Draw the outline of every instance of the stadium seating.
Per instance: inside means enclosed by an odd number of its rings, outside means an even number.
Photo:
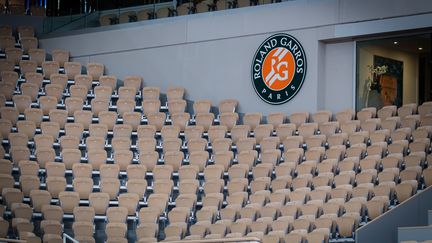
[[[25,44],[19,41],[13,55],[2,47],[0,94],[0,134],[2,141],[0,148],[0,180],[1,200],[0,237],[19,238],[30,236],[58,240],[66,232],[85,242],[105,240],[109,242],[137,241],[255,237],[267,242],[318,242],[355,238],[355,230],[432,184],[431,166],[432,103],[406,104],[401,107],[387,106],[380,109],[369,107],[357,112],[347,109],[334,114],[325,110],[315,112],[273,113],[266,116],[253,112],[242,114],[237,112],[238,100],[225,99],[213,108],[209,100],[196,101],[191,108],[185,100],[186,88],[172,86],[166,90],[166,104],[161,103],[159,87],[145,86],[139,76],[127,76],[120,83],[115,75],[106,75],[103,63],[88,63],[84,72],[80,63],[70,62],[68,50],[54,50],[50,59],[37,45],[25,50]],[[29,70],[24,64],[29,58],[36,67]],[[24,28],[19,33],[23,38],[32,31]]]

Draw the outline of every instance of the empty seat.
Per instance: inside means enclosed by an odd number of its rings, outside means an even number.
[[[88,63],[86,67],[87,67],[87,75],[90,75],[92,78],[92,80],[99,80],[99,79],[104,73],[104,65],[100,63]]]

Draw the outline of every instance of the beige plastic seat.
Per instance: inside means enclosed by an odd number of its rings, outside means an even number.
[[[201,126],[204,128],[204,131],[208,131],[211,126],[212,126],[214,118],[214,114],[209,112],[207,113],[200,113],[196,114],[195,121],[196,119],[196,125]]]
[[[99,79],[104,73],[104,65],[101,63],[89,63],[86,65],[87,71],[87,75],[90,75],[92,78],[92,80],[99,80]]]
[[[89,196],[89,205],[95,209],[95,214],[98,215],[105,215],[109,204],[109,196],[107,193],[99,192],[94,192],[96,193],[91,193]]]
[[[37,190],[32,190],[29,195],[32,203],[33,210],[36,212],[41,212],[42,208],[42,206],[46,205],[50,205],[52,197],[51,196],[49,192],[44,190],[39,190],[35,189]]]
[[[86,89],[88,90],[92,90],[92,80],[93,80],[91,75],[83,74],[78,74],[74,76],[75,85],[82,85],[88,88]]]
[[[127,208],[120,206],[118,207],[110,207],[108,208],[106,213],[107,217],[107,221],[110,223],[115,223],[113,222],[120,223],[125,223],[127,219],[127,215],[128,211]]]
[[[65,128],[66,123],[67,121],[68,115],[67,111],[64,110],[52,109],[48,111],[50,112],[49,113],[50,121],[58,123],[61,129]]]
[[[74,178],[80,178],[78,177],[86,178],[90,178],[92,175],[92,169],[93,171],[92,165],[91,165],[87,163],[77,163],[72,165],[72,171]]]
[[[181,131],[185,131],[186,127],[189,125],[190,115],[188,112],[176,112],[178,113],[171,114],[171,116],[172,124],[179,127]]]
[[[123,78],[123,83],[124,87],[131,87],[135,88],[136,92],[140,91],[142,86],[143,81],[142,77],[141,77],[137,75],[128,75]]]
[[[129,166],[132,162],[133,156],[133,152],[129,150],[116,150],[114,154],[114,163],[119,165],[120,170],[122,171],[126,171],[128,164]]]
[[[45,164],[48,162],[50,162],[54,161],[56,156],[55,151],[53,148],[40,148],[35,151],[37,162],[41,168],[45,168]]]
[[[143,114],[146,116],[150,115],[148,114],[156,113],[160,111],[161,103],[159,99],[144,99],[142,103],[143,110]]]
[[[177,113],[184,112],[186,108],[186,101],[182,99],[176,99],[172,100],[168,100],[167,104],[168,106],[168,110],[170,113],[171,114]]]
[[[91,136],[86,138],[87,151],[98,150],[103,150],[105,146],[105,139],[101,137],[93,137]]]
[[[145,179],[141,178],[139,179],[129,179],[126,185],[128,193],[134,193],[138,195],[140,200],[141,199],[144,197],[147,189],[147,182]]]
[[[158,87],[146,86],[148,87],[144,87],[142,90],[143,99],[146,100],[159,100],[160,96],[160,88]]]
[[[51,75],[51,74],[55,74],[59,73],[59,69],[60,67],[58,62],[54,61],[46,61],[42,63],[43,74],[45,79],[49,79]]]
[[[113,92],[113,90],[112,85],[107,84],[105,85],[99,85],[95,87],[94,88],[95,98],[106,101],[110,101],[111,100],[111,96]]]
[[[198,100],[194,102],[193,106],[194,114],[196,115],[200,113],[206,113],[210,112],[211,106],[212,105],[211,101],[207,99],[202,99],[204,100]]]
[[[21,74],[25,77],[26,73],[32,72],[36,72],[37,66],[37,62],[32,60],[21,60],[19,63],[20,70]],[[4,78],[4,75],[1,76],[3,76],[2,79],[3,81],[7,81],[8,80]]]
[[[8,48],[5,50],[6,56],[6,60],[9,61],[13,62],[15,65],[19,65],[19,61],[21,60],[21,57],[23,53],[23,50],[18,48],[10,47],[12,48]]]
[[[227,99],[220,101],[220,102],[218,106],[219,114],[221,114],[227,112],[235,112],[235,110],[239,102],[237,101],[239,100],[231,99]]]
[[[46,184],[48,192],[51,194],[52,198],[57,198],[59,197],[59,193],[66,190],[67,182],[66,184],[66,179],[63,177],[48,177],[46,180]]]
[[[81,151],[78,149],[63,149],[62,152],[62,156],[63,162],[68,170],[72,169],[74,164],[77,164],[81,162]]]
[[[92,222],[81,221],[77,221],[76,218],[72,225],[72,231],[73,229],[75,239],[85,236],[89,237],[93,237],[94,231],[94,226]],[[94,239],[93,240],[94,242]]]
[[[107,125],[108,129],[108,130],[112,131],[115,124],[116,124],[117,118],[117,113],[113,111],[101,111],[103,112],[99,112],[99,124],[103,124]]]
[[[78,149],[79,143],[80,145],[80,140],[78,136],[78,133],[76,133],[70,130],[68,130],[70,135],[65,135],[59,138],[62,151],[64,149]],[[80,125],[82,125],[81,123]],[[68,127],[70,127],[69,125]]]
[[[78,178],[74,178],[73,183],[72,181],[74,191],[77,192],[80,199],[88,199],[93,190],[93,180],[90,178],[84,178],[80,177]]]
[[[62,191],[64,192],[60,192],[59,197],[60,205],[62,208],[64,213],[68,213],[69,214],[74,212],[74,208],[78,206],[79,204],[79,194],[76,192],[66,191]]]
[[[82,66],[80,62],[64,62],[64,67],[65,73],[67,76],[69,80],[74,80],[75,76],[77,75],[81,75],[82,67]]]
[[[69,60],[69,51],[65,50],[54,49],[56,50],[52,50],[52,53],[51,51],[53,61],[57,61],[59,63],[60,67],[64,67],[65,62],[68,62]]]
[[[156,131],[161,131],[162,128],[165,123],[166,118],[166,114],[162,112],[158,112],[156,113],[152,113],[147,116],[149,126],[150,125],[154,125],[156,129]]]
[[[96,117],[98,116],[100,112],[107,111],[108,111],[109,107],[109,103],[107,100],[98,98],[94,98],[96,99],[92,99],[91,102],[92,111],[91,111]]]
[[[123,124],[131,126],[132,130],[133,131],[137,131],[138,127],[141,124],[142,116],[140,112],[124,112],[123,115]]]
[[[34,49],[38,48],[38,39],[35,37],[21,37],[20,39],[21,47],[23,50],[23,52],[28,54],[29,49]]]
[[[112,200],[116,199],[119,193],[120,185],[120,180],[116,178],[102,178],[100,182],[100,188],[101,192],[106,193],[109,195],[110,200]]]

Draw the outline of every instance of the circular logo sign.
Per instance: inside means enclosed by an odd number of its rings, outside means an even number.
[[[255,53],[252,65],[252,82],[255,90],[261,99],[270,104],[276,105],[285,103],[294,97],[300,89],[306,76],[306,69],[307,65],[305,52],[297,39],[288,34],[281,33],[270,36],[263,42]]]

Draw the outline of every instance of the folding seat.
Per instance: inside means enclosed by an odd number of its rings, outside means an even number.
[[[125,223],[127,219],[128,211],[128,209],[124,207],[120,206],[118,207],[110,207],[108,208],[106,213],[107,217],[107,221],[110,223]]]
[[[135,100],[135,95],[137,92],[137,90],[133,87],[125,87],[123,86],[118,89],[119,97],[119,99],[126,99]]]
[[[93,80],[91,75],[79,74],[78,74],[74,76],[75,85],[82,85],[87,87],[87,90],[92,90],[92,80]]]
[[[126,167],[132,163],[133,156],[133,152],[129,150],[117,150],[114,154],[114,163],[119,165],[121,171],[124,171],[128,168]]]
[[[76,149],[63,149],[61,154],[63,162],[68,170],[72,169],[73,165],[81,162],[81,152],[80,150],[75,148]]]
[[[90,124],[89,127],[89,131],[90,137],[100,137],[106,139],[106,138],[108,134],[108,126],[105,124]]]
[[[10,48],[6,48],[5,51],[6,56],[6,60],[9,61],[13,62],[15,65],[19,65],[19,61],[21,60],[21,57],[23,53],[22,49],[12,47]]]
[[[1,35],[0,38],[0,49],[3,51],[8,48],[14,48],[15,46],[15,38],[11,36],[5,36]]]
[[[41,125],[41,130],[43,135],[47,135],[52,137],[55,141],[56,140],[59,138],[60,127],[60,124],[56,122],[42,122]]]
[[[44,115],[50,115],[48,114],[52,111],[50,110],[54,110],[58,107],[57,106],[58,101],[56,97],[50,96],[43,96],[39,97],[39,104],[40,108],[43,112]]]
[[[230,195],[234,193],[239,192],[246,191],[248,184],[248,180],[245,178],[236,178],[232,180],[227,184],[228,194]]]
[[[135,88],[136,92],[140,91],[143,82],[142,77],[135,75],[128,75],[130,76],[125,76],[123,79],[123,83],[124,87],[130,87]]]
[[[171,119],[172,123],[174,126],[178,126],[180,129],[180,131],[185,131],[185,130],[189,123],[190,119],[190,114],[187,112],[177,112],[179,113],[175,113],[171,114]]]
[[[11,175],[12,171],[13,165],[11,162],[11,161],[4,159],[0,159],[0,174],[7,175]],[[28,170],[26,170],[27,174],[36,174],[36,169],[33,167],[38,167],[37,163],[29,163],[32,165],[30,165]],[[19,163],[20,173],[21,171],[21,164],[25,164],[31,161],[21,161],[23,162]],[[1,213],[0,215],[1,217]]]
[[[187,144],[188,152],[191,153],[197,151],[202,151],[206,150],[207,144],[207,140],[203,138],[193,138],[189,140]]]
[[[65,73],[67,76],[69,80],[74,80],[75,76],[77,75],[81,75],[81,73],[82,67],[80,62],[71,62],[67,61],[63,63]]]
[[[210,127],[212,127],[213,122],[214,118],[214,114],[209,112],[210,113],[200,113],[196,114],[195,121],[196,121],[196,125],[201,126],[204,128],[204,131],[208,131]]]
[[[114,137],[123,137],[130,138],[132,133],[132,127],[130,125],[122,124],[115,124],[113,128],[113,133]]]
[[[104,65],[100,63],[89,63],[86,65],[87,71],[87,75],[90,75],[92,78],[92,80],[99,80],[99,79],[104,73]]]
[[[57,61],[58,62],[60,67],[64,67],[66,62],[70,61],[69,60],[69,51],[65,50],[61,50],[55,49],[56,50],[52,50],[52,53],[51,51],[53,61]]]
[[[230,151],[232,142],[231,139],[227,138],[222,138],[222,137],[220,138],[216,138],[212,140],[212,152],[215,153],[226,151]],[[222,131],[218,131],[220,132],[219,135],[213,131],[211,134],[211,136],[222,136]]]
[[[367,212],[369,220],[372,220],[379,216],[385,212],[385,204],[383,201],[379,200],[371,200],[367,202],[366,201]]]
[[[103,99],[99,98],[95,98],[91,100],[91,105],[92,109],[91,111],[97,118],[99,114],[99,113],[104,111],[107,112],[109,108],[109,104],[108,100]]]
[[[140,152],[139,161],[139,163],[145,165],[147,169],[147,171],[152,171],[155,166],[156,165],[159,158],[159,156],[158,152],[154,151],[143,151],[145,152]]]
[[[144,99],[142,103],[143,113],[146,117],[151,114],[154,113],[156,113],[160,111],[161,103],[159,99]]]
[[[19,112],[17,108],[11,107],[1,107],[0,110],[0,112],[2,119],[8,120],[13,124],[11,125],[15,126],[18,119]]]
[[[235,112],[237,106],[239,102],[237,101],[239,100],[231,99],[223,99],[225,100],[221,100],[218,106],[219,114],[221,114],[227,112]]]
[[[21,37],[20,40],[21,46],[23,50],[24,53],[28,53],[29,49],[34,49],[38,48],[38,39],[34,37]]]
[[[10,133],[8,136],[9,143],[11,147],[17,147],[19,146],[26,147],[28,143],[29,139],[27,135],[23,133]]]
[[[159,87],[155,87],[147,86],[142,89],[142,95],[144,100],[159,100],[160,96],[160,89]]]
[[[68,115],[67,112],[68,111],[55,109],[56,108],[51,109],[48,107],[46,108],[49,108],[49,117],[51,122],[57,122],[60,126],[61,129],[65,128],[65,125],[67,121],[67,119]],[[55,98],[53,98],[52,100],[54,103]],[[51,102],[50,100],[49,102]],[[52,104],[54,104],[53,102]],[[42,110],[43,112],[43,109]]]
[[[306,137],[305,140],[306,147],[307,147],[309,151],[311,148],[318,147],[323,147],[325,143],[326,139],[326,136],[324,135],[311,135],[313,136]]]
[[[112,86],[108,85],[100,85],[93,88],[95,96],[96,99],[101,100],[107,102],[111,101],[111,96],[113,92]]]
[[[100,167],[100,175],[101,179],[108,178],[118,178],[119,172],[120,172],[120,168],[119,165],[115,164],[102,164]]]
[[[225,126],[227,129],[227,131],[231,131],[234,126],[236,125],[239,118],[239,117],[238,113],[232,112],[227,112],[225,113],[220,113],[219,117],[220,123],[220,125]]]
[[[205,194],[214,193],[221,193],[224,185],[224,181],[222,180],[215,180],[213,181],[209,181],[205,182],[204,186],[203,186]]]
[[[204,171],[205,166],[206,167],[208,159],[209,159],[209,153],[206,151],[191,151],[189,155],[189,164],[198,167],[199,171],[200,172]]]
[[[273,149],[267,148],[271,146],[267,145],[266,144],[268,143],[265,143],[261,145],[265,145],[264,148],[265,148],[263,152],[263,149],[261,150],[260,159],[263,164],[271,164],[274,166],[278,163],[281,157],[281,151],[278,149]],[[274,144],[270,145],[273,147],[275,143],[276,144],[279,139],[276,136],[275,142],[273,141],[269,141],[273,143]]]
[[[143,137],[145,138],[140,138],[136,143],[137,150],[141,153],[142,152],[155,151],[157,142],[155,138],[151,138]]]
[[[33,209],[29,206],[31,205],[19,202],[15,202],[11,204],[11,210],[13,219],[14,218],[21,218],[29,220],[31,220],[33,216]],[[2,215],[3,217],[3,212]],[[47,206],[46,204],[45,206]]]
[[[110,199],[111,200],[112,200],[116,199],[119,193],[120,189],[120,180],[116,178],[102,178],[99,183],[100,191],[108,194]]]
[[[387,118],[389,119],[383,120],[381,122],[381,127],[382,129],[386,129],[391,132],[392,132],[397,129],[398,125],[398,123],[395,119],[391,118]]]
[[[54,137],[50,135],[44,134],[38,134],[34,136],[34,141],[36,149],[41,148],[51,148],[54,142]]]
[[[283,140],[282,141],[283,146],[285,151],[292,148],[301,148],[303,144],[304,141],[303,136],[289,136],[291,137],[287,137]]]
[[[112,240],[112,242],[126,242],[119,239],[123,239],[126,235],[127,231],[127,224],[125,223],[108,223],[106,226],[106,233],[108,241]]]
[[[114,137],[111,142],[113,151],[125,150],[129,150],[131,145],[131,141],[130,138],[120,137]]]
[[[42,213],[45,220],[54,220],[60,222],[62,222],[64,213],[62,208],[60,206],[54,205],[43,205],[42,208]]]
[[[56,153],[55,155],[55,150],[52,148],[40,148],[35,151],[35,155],[37,160],[37,162],[40,167],[41,168],[45,168],[45,164],[48,162],[50,162],[55,161]]]
[[[238,154],[239,153],[243,151],[247,151],[256,149],[255,148],[256,142],[255,138],[251,137],[246,137],[248,138],[243,138],[239,139],[236,144]]]
[[[46,178],[46,183],[48,192],[50,193],[53,198],[57,198],[59,197],[59,193],[66,190],[67,182],[66,184],[66,179],[63,177],[51,177],[53,176]]]
[[[46,172],[46,176],[49,177],[64,177],[65,175],[66,167],[64,163],[60,162],[48,162],[45,164]]]
[[[93,150],[103,150],[105,146],[105,139],[101,137],[93,137],[91,136],[86,138],[87,151],[89,152]]]
[[[12,126],[12,122],[9,120],[5,119],[1,118],[3,119],[0,119],[0,134],[2,138],[7,138],[11,132]]]
[[[408,140],[406,139],[411,136],[411,129],[409,128],[400,128],[398,129],[397,129],[391,133],[391,137],[392,141],[404,140]]]
[[[74,191],[78,193],[80,199],[88,199],[93,190],[93,181],[91,178],[77,177],[79,178],[74,178],[73,182],[72,182],[74,190]]]
[[[129,193],[134,193],[138,195],[140,200],[141,199],[144,197],[147,187],[147,182],[144,178],[138,179],[131,179],[129,178],[126,185],[128,194]]]
[[[196,100],[193,105],[193,114],[196,115],[202,113],[209,113],[211,108],[212,103],[211,100],[207,99],[202,99],[204,100]]]
[[[418,186],[416,181],[404,181],[397,185],[396,185],[395,189],[396,197],[399,203],[400,203],[406,200],[415,194],[417,190],[417,186]]]
[[[72,229],[74,234],[74,238],[76,239],[80,237],[86,236],[89,237],[93,237],[94,231],[94,226],[92,222],[82,221],[77,221],[76,218],[72,225]]]
[[[297,129],[299,134],[299,136],[304,136],[302,137],[307,138],[314,135],[317,132],[318,128],[318,123],[303,123],[302,125],[301,123]]]
[[[20,120],[19,122],[18,120],[16,125],[18,130],[18,134],[22,135],[22,134],[26,135],[28,139],[33,139],[34,135],[36,131],[36,126],[34,122],[32,121],[26,121]],[[23,145],[26,146],[27,144]],[[11,135],[7,136],[10,137],[10,136]]]
[[[260,124],[262,116],[262,114],[257,112],[252,112],[254,113],[245,113],[243,117],[243,124],[248,126],[249,127],[249,131],[254,131],[256,127]]]
[[[168,100],[167,104],[168,106],[168,110],[170,114],[181,113],[181,112],[185,112],[186,108],[187,105],[185,100],[181,99],[175,99],[173,100]]]
[[[155,242],[158,240],[155,238],[157,231],[158,233],[158,224],[152,223],[143,223],[145,224],[140,224],[136,229],[136,235],[139,240],[138,242]]]
[[[65,135],[61,137],[60,138],[60,145],[62,150],[67,149],[78,149],[80,142],[79,136],[78,138],[77,135],[78,133],[73,132],[75,133],[72,135]],[[68,130],[66,131],[70,131],[66,133],[68,134],[72,134],[72,130]],[[80,125],[82,125],[81,123]],[[69,125],[68,127],[70,127]]]
[[[20,68],[20,72],[23,77],[25,77],[26,74],[30,72],[36,72],[38,66],[36,61],[30,60],[20,60],[19,63]],[[2,80],[4,81],[8,80],[4,78],[4,74],[2,74],[3,78]]]
[[[344,216],[337,218],[336,221],[338,227],[338,231],[340,236],[345,238],[348,237],[352,237],[358,225],[356,225],[356,220],[354,217],[350,216]]]
[[[93,169],[91,165],[90,164],[82,163],[77,163],[72,166],[72,171],[74,178],[90,178],[92,175],[92,171]]]
[[[231,130],[231,138],[234,143],[235,143],[241,138],[247,138],[248,136],[250,127],[247,125],[235,125]]]
[[[94,208],[96,216],[97,215],[105,215],[109,204],[109,200],[110,200],[109,194],[102,192],[94,192],[89,195],[89,202],[90,206]]]
[[[112,111],[103,111],[99,112],[99,117],[98,115],[99,120],[99,124],[103,124],[107,125],[108,129],[108,130],[112,131],[115,124],[116,124],[117,118],[117,113]]]
[[[406,127],[411,128],[412,131],[416,129],[420,122],[420,116],[418,115],[410,115],[401,119],[401,127],[404,128]]]
[[[44,190],[40,190],[34,189],[36,190],[31,190],[29,194],[32,204],[33,210],[36,212],[41,212],[42,208],[42,206],[46,205],[50,205],[51,200],[52,198],[49,192]]]
[[[30,83],[22,83],[21,86],[21,92],[24,97],[29,97],[30,99],[30,104],[33,100],[33,102],[37,100],[39,89],[36,84]],[[23,113],[21,109],[20,113]],[[29,105],[26,107],[30,108]]]
[[[181,181],[189,182],[190,180],[194,181],[196,179],[198,172],[198,168],[197,166],[187,165],[182,165],[179,169],[178,173],[179,173],[180,184],[183,182]]]
[[[149,126],[150,125],[154,125],[156,127],[156,131],[161,131],[162,128],[165,122],[166,118],[166,114],[162,112],[159,112],[150,114],[147,117]]]
[[[169,197],[167,194],[161,194],[151,193],[147,200],[148,204],[148,207],[151,208],[160,215],[162,213],[166,210]]]
[[[164,154],[164,161],[166,165],[170,165],[173,167],[174,171],[178,171],[183,162],[184,156],[183,152],[179,151],[166,151]]]
[[[18,74],[17,72],[13,71],[2,71],[1,74],[1,81],[6,84],[15,85],[18,80],[19,75]]]
[[[49,79],[51,75],[51,74],[55,74],[59,73],[59,69],[60,67],[58,62],[56,61],[46,61],[42,63],[43,74],[45,79]]]
[[[139,125],[140,127],[141,119],[141,113],[137,112],[125,112],[123,115],[123,124],[131,126],[132,130],[133,131],[137,131],[138,127]]]
[[[30,156],[30,151],[28,147],[24,146],[12,146],[9,150],[12,160],[15,166],[16,165],[22,160],[28,160]]]
[[[41,230],[45,235],[50,234],[52,234],[61,236],[61,235],[63,232],[63,227],[61,223],[57,221],[53,220],[42,220],[41,223],[40,228],[41,226]]]
[[[430,139],[428,138],[419,138],[409,144],[409,147],[410,153],[417,152],[428,152],[430,145]]]
[[[179,137],[180,129],[178,126],[170,125],[166,125],[162,127],[161,132],[161,136],[163,140],[173,138],[177,138]]]
[[[0,82],[0,95],[2,95],[2,98],[3,96],[5,100],[12,100],[13,94],[14,96],[15,87],[15,83]]]
[[[1,183],[6,182],[7,184],[2,184],[2,193],[3,203],[8,208],[6,209],[11,209],[12,205],[15,203],[22,203],[23,201],[24,196],[23,192],[18,189],[12,187],[14,186],[8,185],[9,183],[7,180],[9,175],[0,175],[0,179]],[[13,180],[11,177],[12,181],[12,184]]]

